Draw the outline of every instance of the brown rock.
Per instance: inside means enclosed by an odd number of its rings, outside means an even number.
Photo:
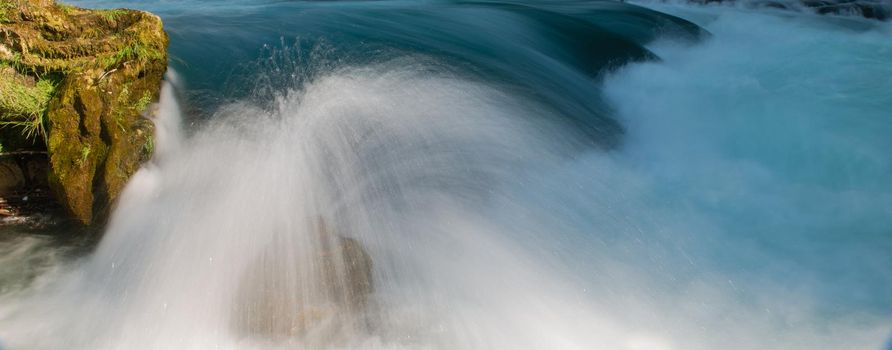
[[[318,235],[311,243],[310,250],[297,247],[287,247],[278,242],[270,247],[248,270],[241,281],[235,303],[235,328],[244,333],[272,338],[303,336],[311,332],[315,334],[324,333],[331,336],[357,325],[368,304],[368,298],[373,291],[371,259],[357,240],[332,234],[323,220],[319,220],[315,228]]]

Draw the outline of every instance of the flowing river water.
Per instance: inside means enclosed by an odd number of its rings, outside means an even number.
[[[171,37],[171,64],[158,107],[155,157],[130,180],[96,248],[41,233],[8,232],[0,241],[0,349],[685,349],[885,349],[892,335],[892,214],[892,25],[878,21],[743,7],[585,1],[522,2],[76,1],[81,7],[136,7],[160,14]],[[350,266],[323,264],[319,254],[336,241],[358,245],[370,261],[370,279],[360,307],[335,300],[336,288],[352,288]],[[253,325],[257,314],[287,320],[285,330]],[[251,301],[259,286],[272,286],[274,306]]]

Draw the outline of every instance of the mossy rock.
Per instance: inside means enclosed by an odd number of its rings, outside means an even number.
[[[88,10],[49,1],[0,0],[0,84],[14,84],[27,93],[7,96],[11,103],[3,104],[4,96],[0,92],[0,121],[12,126],[21,126],[18,140],[4,139],[3,144],[27,145],[30,139],[32,147],[44,148],[49,154],[49,183],[61,203],[72,216],[84,224],[90,224],[103,218],[129,178],[150,155],[153,131],[153,124],[143,117],[147,106],[158,98],[161,81],[167,65],[166,49],[168,40],[160,18],[147,12],[123,9],[107,10]],[[27,125],[36,126],[33,131]]]

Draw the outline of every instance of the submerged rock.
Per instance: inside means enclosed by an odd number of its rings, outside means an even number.
[[[885,21],[892,18],[892,4],[887,0],[802,0],[802,4],[813,9],[820,14],[847,15],[861,16],[865,18]]]
[[[0,122],[4,127],[0,134],[0,144],[3,150],[27,150],[46,151],[48,155],[48,182],[57,199],[69,214],[84,224],[90,224],[104,215],[129,178],[153,152],[153,124],[141,115],[152,102],[157,100],[161,81],[167,65],[167,36],[158,17],[147,12],[121,9],[107,10],[88,10],[44,0],[1,0],[0,5],[0,87]]]
[[[892,16],[892,3],[887,0],[689,0],[689,2],[702,4],[715,3],[737,3],[745,6],[757,8],[771,8],[787,10],[805,10],[814,12],[823,15],[841,15],[856,16],[883,21],[889,20]]]
[[[283,242],[277,242],[268,248],[247,270],[240,281],[235,303],[235,327],[242,333],[270,338],[293,337],[310,337],[328,341],[362,324],[362,316],[368,305],[368,298],[373,291],[372,272],[372,259],[357,240],[333,234],[321,219],[316,225],[317,236],[304,242],[306,246],[289,246]]]

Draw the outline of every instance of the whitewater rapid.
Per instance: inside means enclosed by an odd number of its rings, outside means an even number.
[[[605,98],[624,133],[616,147],[580,149],[590,135],[565,120],[560,109],[519,93],[515,87],[456,74],[428,56],[406,56],[368,64],[323,65],[295,86],[270,92],[272,102],[260,104],[248,98],[222,104],[205,123],[186,131],[180,98],[187,83],[171,70],[157,108],[155,157],[129,181],[97,251],[76,261],[58,260],[39,238],[25,238],[6,249],[11,257],[42,256],[39,279],[0,293],[0,347],[23,349],[610,349],[622,350],[717,349],[883,349],[892,334],[892,267],[890,161],[892,78],[892,47],[889,27],[834,24],[810,16],[790,17],[726,8],[652,5],[700,23],[712,36],[697,44],[666,37],[647,45],[660,61],[632,63],[599,77]],[[285,291],[307,292],[299,277],[309,277],[317,243],[313,224],[321,216],[341,235],[357,240],[371,256],[375,289],[368,308],[357,314],[323,317],[318,327],[297,337],[267,338],[237,328],[243,284],[259,256],[279,254]]]

